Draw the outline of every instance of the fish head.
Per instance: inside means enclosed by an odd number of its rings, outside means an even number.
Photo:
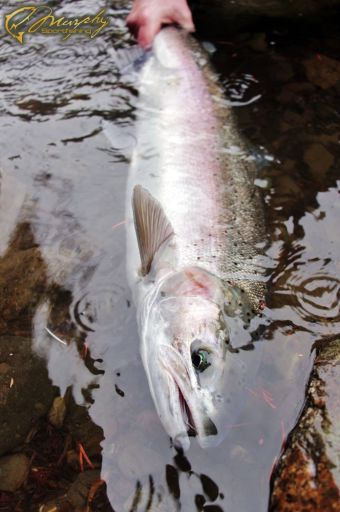
[[[220,433],[218,425],[220,415],[223,410],[223,392],[225,368],[229,335],[222,310],[217,303],[205,296],[165,296],[159,293],[148,309],[141,338],[141,353],[151,392],[159,417],[165,429],[172,439],[175,446],[187,450],[190,444],[189,436],[194,434],[202,447],[216,445],[219,441]]]

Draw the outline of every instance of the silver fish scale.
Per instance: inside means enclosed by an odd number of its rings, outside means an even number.
[[[248,293],[252,307],[257,310],[263,298],[264,287],[258,247],[265,242],[263,207],[257,188],[254,184],[256,169],[254,163],[248,160],[244,142],[240,136],[232,111],[223,98],[223,92],[207,62],[206,55],[195,42],[176,29],[171,28],[163,30],[155,46],[155,54],[144,67],[141,78],[139,110],[139,134],[131,171],[128,192],[130,198],[134,184],[141,184],[159,201],[174,229],[175,237],[176,270],[192,265],[202,267],[223,280],[236,284]],[[133,235],[128,240],[131,264],[135,271],[139,264],[139,255]],[[132,217],[129,210],[128,218],[131,225]]]

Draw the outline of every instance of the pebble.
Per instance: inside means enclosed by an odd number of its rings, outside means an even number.
[[[67,500],[77,509],[82,509],[86,506],[88,499],[89,492],[92,485],[100,480],[100,470],[89,470],[79,474],[75,481],[71,485],[67,493]]]
[[[53,402],[52,406],[49,412],[48,417],[49,421],[53,426],[57,428],[61,428],[63,424],[66,412],[66,408],[64,398],[62,397],[56,397]]]
[[[317,354],[312,375],[312,379],[307,392],[306,404],[298,423],[290,435],[284,452],[276,469],[273,482],[273,489],[269,511],[274,512],[280,511],[291,512],[337,512],[339,508],[339,487],[340,483],[339,458],[340,451],[339,406],[340,348],[339,338],[334,337],[331,341],[321,340],[315,343]]]
[[[14,492],[21,487],[26,480],[28,476],[29,472],[30,462],[27,456],[23,454],[15,454],[0,458],[0,491]]]
[[[316,143],[312,143],[306,150],[304,154],[304,162],[309,166],[310,170],[314,177],[323,176],[331,167],[334,163],[334,157],[322,144]]]
[[[265,52],[267,49],[266,34],[261,32],[262,33],[255,33],[252,37],[248,43],[248,46],[252,49],[259,52]]]
[[[325,90],[336,85],[340,80],[340,62],[336,60],[320,54],[316,54],[315,56],[311,58],[304,61],[303,63],[306,75],[309,81],[315,85]]]

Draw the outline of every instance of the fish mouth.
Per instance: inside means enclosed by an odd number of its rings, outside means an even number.
[[[192,414],[191,409],[179,385],[175,381],[178,389],[178,393],[180,406],[182,414],[183,421],[187,429],[187,435],[190,437],[198,437],[200,443],[203,447],[206,443],[207,439],[213,436],[217,435],[218,431],[215,424],[207,414],[202,415],[201,428],[199,429],[194,419],[194,415]],[[201,435],[198,433],[201,432]]]
[[[195,385],[195,379],[180,353],[169,347],[165,347],[166,352],[160,353],[159,364],[151,367],[156,371],[151,371],[149,375],[150,387],[157,410],[164,427],[172,439],[175,447],[182,448],[185,452],[190,446],[190,437],[196,437],[201,447],[207,447],[217,433],[217,429],[208,412],[208,404],[205,404],[205,399],[199,386]],[[159,385],[161,380],[163,386]]]
[[[197,431],[193,416],[191,412],[190,408],[180,388],[177,383],[176,383],[178,390],[179,401],[183,419],[183,421],[187,428],[187,433],[189,437],[194,437],[197,435]]]

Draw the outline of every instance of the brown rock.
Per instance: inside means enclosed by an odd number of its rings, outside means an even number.
[[[45,362],[33,352],[31,339],[33,318],[40,303],[54,289],[54,298],[59,288],[49,286],[47,280],[47,268],[29,223],[21,222],[15,228],[6,251],[0,259],[0,326],[1,330],[0,343],[0,455],[10,451],[25,441],[26,437],[38,419],[47,414],[57,390],[49,379]]]
[[[71,503],[67,500],[65,496],[59,496],[45,503],[40,503],[38,508],[39,512],[75,512],[77,511]]]
[[[223,0],[194,0],[195,8],[194,12],[195,24],[200,33],[207,33],[209,27],[213,27],[214,34],[225,34],[230,32],[239,30],[241,26],[246,26],[253,22],[259,17],[282,18],[286,18],[311,19],[332,13],[335,8],[340,5],[340,0],[237,0],[233,1]]]
[[[67,404],[67,414],[65,418],[64,425],[76,440],[82,444],[87,454],[94,464],[96,458],[100,458],[102,449],[101,443],[104,437],[102,428],[95,424],[89,415],[87,408],[76,404],[72,396],[71,396],[66,400]]]
[[[287,82],[293,78],[294,74],[294,72],[291,63],[287,61],[281,61],[277,67],[276,68],[275,75],[276,79],[281,81],[283,82]]]
[[[325,90],[337,84],[340,80],[340,62],[336,60],[330,58],[324,55],[317,54],[317,55],[307,60],[303,63],[308,80],[317,86]]]
[[[29,472],[30,462],[28,458],[23,454],[16,454],[7,456],[0,459],[0,490],[10,492],[14,492],[21,487],[21,486],[26,480],[28,476]]]
[[[307,397],[306,406],[298,424],[287,441],[287,448],[281,459],[274,475],[273,489],[269,511],[275,512],[334,512],[339,510],[340,495],[339,491],[340,479],[340,410],[338,396],[340,373],[340,339],[333,339],[328,343],[320,342]]]
[[[31,322],[37,306],[46,288],[47,270],[39,249],[36,244],[30,227],[28,223],[21,223],[17,227],[10,244],[9,248],[0,260],[0,284],[2,291],[0,295],[0,317],[3,324],[6,324],[7,328],[5,332],[13,333],[20,329],[20,333],[30,334],[31,328]]]
[[[300,187],[297,181],[290,176],[286,174],[287,175],[282,175],[275,179],[275,185],[278,191],[278,197],[281,201],[283,196],[288,196],[290,199],[292,196],[299,197],[303,197],[303,192]]]
[[[291,82],[284,85],[281,89],[281,91],[278,97],[280,103],[291,104],[293,105],[308,101],[310,96],[316,88],[313,85],[307,82]]]
[[[51,408],[48,415],[49,421],[53,426],[57,428],[61,428],[63,424],[66,412],[66,409],[65,402],[63,397],[56,397],[54,400]]]
[[[72,484],[69,489],[66,496],[68,501],[77,509],[84,509],[88,502],[88,498],[90,490],[93,484],[100,481],[100,470],[88,470],[80,474]]]
[[[305,163],[309,166],[310,170],[314,177],[323,176],[330,168],[334,163],[334,156],[322,145],[318,143],[314,143],[309,146],[305,152],[304,157]]]
[[[266,34],[264,33],[255,33],[252,37],[248,43],[249,47],[256,51],[261,52],[265,52],[267,49]]]
[[[8,336],[0,336],[0,359],[4,361],[1,368],[9,367],[6,373],[0,373],[0,427],[1,431],[0,442],[0,455],[10,451],[24,441],[28,433],[37,420],[39,418],[47,414],[57,390],[49,379],[45,363],[32,353],[30,337]]]

